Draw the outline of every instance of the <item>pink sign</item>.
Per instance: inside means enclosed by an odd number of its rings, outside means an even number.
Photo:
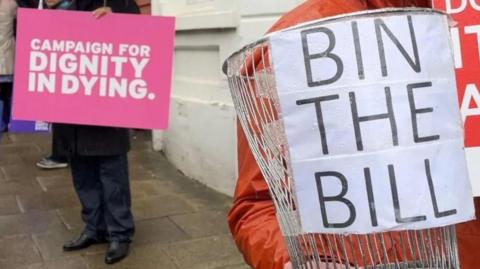
[[[174,18],[118,14],[111,14],[97,20],[88,12],[84,12],[20,9],[18,15],[17,41],[13,117],[20,120],[38,120],[50,122],[147,129],[167,129],[172,71],[173,46],[175,33]]]

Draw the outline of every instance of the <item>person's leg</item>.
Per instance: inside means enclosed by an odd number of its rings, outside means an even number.
[[[3,107],[4,105],[2,100],[0,98],[0,138],[2,134],[2,133],[7,130],[7,126],[5,124],[1,119],[3,114]]]
[[[40,168],[45,169],[53,169],[64,168],[68,167],[68,159],[61,154],[65,154],[58,150],[64,146],[60,144],[60,141],[58,135],[58,131],[55,130],[59,127],[53,123],[52,128],[52,136],[51,151],[51,155],[47,157],[42,158],[36,165]]]
[[[131,199],[129,179],[127,154],[104,157],[99,157],[100,161],[99,167],[100,177],[102,183],[103,193],[103,198],[105,219],[109,235],[109,239],[113,241],[130,242],[134,233],[134,223],[131,211]]]
[[[61,126],[61,125],[56,124],[52,124],[51,126],[52,138],[52,143],[51,154],[48,158],[54,162],[61,164],[67,165],[68,163],[68,159],[62,155],[61,151],[59,149],[64,147],[61,144],[61,140],[60,140],[58,128],[63,128]],[[61,129],[60,130],[61,133]]]
[[[129,249],[129,244],[131,241],[135,230],[133,218],[131,211],[131,200],[129,180],[127,154],[100,158],[100,177],[102,182],[105,219],[109,235],[109,247],[105,257],[105,263],[110,264],[118,262],[127,256]]]
[[[10,121],[11,115],[11,108],[12,90],[13,84],[9,82],[4,82],[6,83],[0,83],[0,98],[3,102],[3,111],[1,120],[6,129],[7,128]]]
[[[13,87],[13,83],[6,83],[6,92],[5,105],[4,112],[5,112],[3,116],[4,120],[7,124],[9,124],[11,119],[12,101]]]
[[[85,226],[82,236],[86,237],[89,244],[80,244],[82,248],[87,247],[92,244],[104,241],[107,229],[103,212],[103,208],[102,185],[99,176],[99,168],[97,160],[95,157],[90,157],[76,156],[71,158],[71,168],[74,186],[77,194],[81,203],[82,209],[81,213]],[[72,240],[73,248],[66,247],[66,250],[72,250],[79,249]],[[73,241],[78,241],[80,238]]]
[[[67,165],[68,163],[68,159],[64,157],[60,156],[58,156],[53,154],[49,156],[48,159],[50,159],[50,160],[59,164],[62,164]]]

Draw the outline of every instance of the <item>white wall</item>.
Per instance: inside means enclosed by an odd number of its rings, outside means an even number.
[[[174,72],[171,106],[170,127],[165,132],[154,131],[154,145],[157,150],[163,150],[171,162],[186,175],[226,194],[233,195],[237,171],[235,114],[225,76],[220,72],[223,61],[232,53],[247,44],[259,38],[280,15],[297,5],[303,0],[152,0],[152,14],[176,16],[177,20]]]

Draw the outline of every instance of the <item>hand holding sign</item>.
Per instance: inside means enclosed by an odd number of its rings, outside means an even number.
[[[102,7],[93,11],[93,16],[98,19],[108,14],[113,12],[111,8],[109,7]]]

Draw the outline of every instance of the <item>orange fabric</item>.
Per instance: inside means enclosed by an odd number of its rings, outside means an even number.
[[[461,269],[476,269],[480,268],[480,203],[480,198],[475,198],[476,220],[458,225],[457,226],[457,232],[458,244],[460,259]]]
[[[242,130],[240,125],[237,126],[238,142],[238,164],[239,176],[235,193],[235,199],[234,204],[229,214],[228,219],[231,231],[234,236],[238,247],[243,254],[246,261],[254,268],[282,268],[284,263],[289,260],[288,255],[276,217],[273,202],[269,194],[268,188],[249,148],[247,140]]]
[[[238,167],[239,174],[234,199],[234,203],[228,215],[229,226],[238,247],[242,252],[247,263],[256,269],[282,269],[284,265],[289,259],[285,244],[275,214],[275,209],[266,184],[250,149],[246,138],[239,123],[237,127]],[[273,25],[269,32],[275,31],[308,21],[325,17],[369,9],[388,7],[402,7],[409,6],[430,7],[429,0],[309,0],[285,15]],[[470,255],[480,248],[480,223],[477,221],[466,224],[460,225],[458,229],[460,254],[462,263],[462,269],[477,269],[476,264],[480,265],[480,255]],[[261,57],[262,51],[257,55],[253,55],[253,60],[247,64],[246,74],[250,74],[254,69],[263,68],[263,63],[254,63]],[[387,246],[389,253],[397,251],[391,246]],[[480,209],[480,200],[476,204]]]

